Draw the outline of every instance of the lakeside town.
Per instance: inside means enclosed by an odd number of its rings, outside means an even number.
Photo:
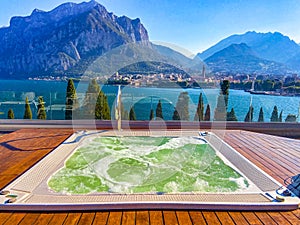
[[[219,85],[222,80],[226,80],[230,81],[230,89],[243,90],[249,92],[252,94],[273,95],[284,96],[300,96],[300,76],[297,74],[276,75],[264,74],[256,75],[258,74],[245,74],[239,73],[235,74],[225,73],[206,74],[205,71],[200,74],[195,72],[192,76],[187,76],[186,74],[178,73],[164,73],[142,74],[121,74],[118,72],[111,76],[99,76],[94,78],[101,84],[116,85],[128,85],[134,87],[147,87],[170,88],[219,88]],[[69,78],[65,76],[61,77],[48,76],[46,77],[39,77],[29,78],[29,80],[60,81],[67,81]],[[91,79],[87,76],[83,75],[80,79],[72,79],[76,82],[88,81]]]
[[[230,88],[235,89],[248,91],[252,94],[278,95],[285,96],[300,96],[300,76],[297,74],[291,74],[279,76],[269,75],[258,75],[254,74],[250,75],[246,74],[223,74],[219,73],[206,75],[205,70],[203,70],[202,74],[195,74],[192,76],[187,76],[184,74],[178,74],[174,73],[166,74],[160,73],[148,75],[142,74],[122,74],[116,73],[107,80],[107,84],[114,85],[130,85],[136,87],[159,87],[202,88],[219,88],[220,81],[226,80],[230,81]]]

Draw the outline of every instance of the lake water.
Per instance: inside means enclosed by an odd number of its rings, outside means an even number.
[[[7,118],[7,113],[10,108],[14,109],[15,119],[23,119],[25,98],[28,97],[31,102],[31,107],[33,114],[33,118],[36,118],[36,107],[34,103],[39,96],[43,96],[47,110],[47,119],[64,119],[65,95],[67,83],[58,81],[40,81],[20,80],[16,81],[0,80],[0,118],[3,119]],[[151,106],[155,111],[158,100],[162,100],[163,115],[165,120],[171,120],[177,100],[180,92],[188,91],[190,99],[189,105],[190,119],[193,120],[197,105],[200,92],[203,93],[205,108],[209,102],[212,114],[216,106],[219,90],[215,89],[189,89],[151,88],[141,87],[137,88],[127,86],[122,88],[122,101],[129,112],[130,107],[134,105],[136,115],[138,120],[149,120]],[[298,115],[300,101],[300,97],[269,96],[267,95],[252,95],[246,92],[238,90],[230,90],[228,111],[233,107],[239,121],[243,122],[251,103],[254,108],[254,121],[257,121],[260,107],[263,107],[265,121],[270,121],[271,114],[275,105],[277,106],[279,112],[283,109],[283,120],[289,114],[293,114]],[[114,107],[118,87],[114,86],[102,86],[102,90],[107,94],[112,113]],[[79,100],[83,100],[88,83],[84,82],[80,82],[75,84]]]

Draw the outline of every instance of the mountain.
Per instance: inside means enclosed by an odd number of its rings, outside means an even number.
[[[296,71],[300,71],[300,53],[299,53],[295,55],[289,59],[286,63],[289,67],[295,69]]]
[[[248,73],[269,74],[280,75],[288,70],[285,65],[272,61],[261,59],[254,50],[245,43],[239,44],[233,44],[215,53],[211,56],[206,59],[205,62],[210,70],[214,72],[237,73]]]
[[[193,73],[196,72],[202,72],[203,65],[204,65],[203,61],[198,58],[196,58],[192,59],[170,48],[165,46],[152,44],[153,48],[163,56],[168,58],[169,62],[173,62],[173,65],[178,65],[178,67],[183,69],[187,72]]]
[[[198,68],[202,68],[203,62],[193,60],[167,47],[152,44],[149,40],[148,33],[146,29],[138,18],[133,20],[125,16],[119,17],[107,11],[105,7],[93,0],[89,2],[84,2],[79,4],[71,3],[65,3],[48,12],[35,9],[30,16],[22,17],[15,17],[11,18],[10,27],[0,28],[0,78],[9,79],[25,79],[29,77],[48,76],[70,76],[74,77],[83,75],[94,76],[111,75],[122,68],[135,63],[145,61],[159,61],[176,67],[180,70],[184,70],[191,71],[191,67]]]
[[[186,71],[179,69],[179,68],[169,64],[161,62],[149,61],[141,61],[143,62],[138,62],[134,64],[129,65],[119,70],[119,74],[130,74],[134,75],[137,74],[141,74],[145,75],[161,73],[166,74],[172,74],[170,73],[178,74],[182,74],[182,78],[189,78],[190,76]]]
[[[83,72],[94,59],[115,48],[130,43],[137,43],[142,46],[150,46],[147,30],[144,27],[139,19],[131,19],[125,16],[118,17],[113,14],[108,12],[102,5],[93,0],[91,1],[78,4],[72,3],[66,3],[59,6],[51,11],[47,12],[35,9],[30,16],[22,17],[12,17],[10,23],[10,27],[0,28],[0,77],[8,79],[17,78],[15,79],[28,78],[29,76],[50,75],[63,75],[67,73],[78,72]]]
[[[219,42],[215,45],[201,53],[197,56],[204,60],[211,56],[217,52],[233,44],[239,44],[244,43],[248,45],[260,58],[277,62],[283,63],[287,62],[290,58],[294,56],[298,53],[300,53],[300,46],[288,37],[283,35],[279,32],[271,33],[272,32],[266,33],[258,33],[253,31],[240,35],[233,35],[226,38]]]

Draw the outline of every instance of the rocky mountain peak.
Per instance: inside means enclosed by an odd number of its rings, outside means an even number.
[[[0,28],[0,75],[5,76],[11,75],[19,77],[21,73],[25,77],[53,73],[61,75],[73,68],[78,67],[76,71],[82,72],[84,68],[83,64],[88,66],[88,62],[117,47],[129,43],[140,42],[149,45],[148,33],[139,19],[131,19],[125,16],[119,17],[107,11],[104,6],[93,0],[92,1],[80,3],[65,3],[48,12],[36,9],[28,16],[11,18],[10,26],[5,28]]]

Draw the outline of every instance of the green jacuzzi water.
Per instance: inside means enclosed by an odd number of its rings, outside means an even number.
[[[196,137],[98,137],[85,140],[81,146],[76,149],[71,157],[66,160],[64,167],[59,170],[48,180],[48,184],[51,190],[66,194],[85,194],[97,192],[129,193],[162,192],[174,193],[181,192],[231,192],[246,188],[249,184],[242,176],[221,160],[212,147]]]

